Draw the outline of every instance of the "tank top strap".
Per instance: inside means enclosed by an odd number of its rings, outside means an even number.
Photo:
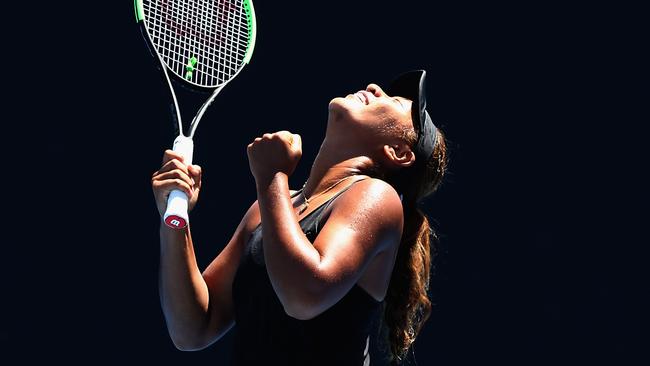
[[[354,182],[335,194],[332,198],[330,198],[324,206],[324,208],[319,212],[315,222],[315,227],[318,233],[318,229],[321,217],[323,214],[323,212],[327,211],[328,207],[330,206],[332,202],[356,183],[363,180],[364,180],[370,177],[363,177],[365,178],[358,179],[354,181]]]

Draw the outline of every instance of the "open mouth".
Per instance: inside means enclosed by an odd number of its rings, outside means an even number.
[[[369,99],[368,94],[362,91],[358,91],[360,92],[355,93],[355,96],[360,99],[360,101],[367,105],[369,103]]]

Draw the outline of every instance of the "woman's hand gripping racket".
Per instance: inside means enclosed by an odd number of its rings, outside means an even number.
[[[193,145],[193,137],[198,124],[206,110],[224,86],[237,76],[250,59],[255,45],[256,27],[255,14],[251,0],[135,0],[135,15],[149,48],[159,61],[173,100],[175,115],[178,125],[179,134],[173,144],[173,151],[181,155],[186,166],[192,165]],[[212,91],[211,95],[199,109],[191,122],[187,137],[183,133],[182,120],[178,103],[172,83],[172,79],[195,89]],[[188,196],[181,189],[174,189],[169,194],[163,220],[169,227],[180,229],[186,227],[188,222]]]

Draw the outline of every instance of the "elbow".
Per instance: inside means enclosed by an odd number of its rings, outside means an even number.
[[[211,344],[201,337],[197,336],[192,336],[182,335],[170,333],[170,337],[174,345],[178,350],[183,351],[198,351],[204,349]]]
[[[326,299],[322,282],[312,281],[309,283],[304,283],[299,284],[295,283],[293,287],[284,286],[286,287],[274,286],[276,289],[276,294],[284,310],[285,314],[298,320],[310,320],[316,317],[326,309],[324,300]]]
[[[181,351],[199,351],[208,347],[220,339],[235,325],[234,321],[231,321],[222,327],[220,326],[217,330],[206,328],[191,331],[187,329],[183,331],[173,331],[169,330],[170,337],[175,347]]]
[[[179,351],[183,351],[187,352],[192,351],[197,351],[202,349],[205,347],[201,347],[194,343],[190,343],[181,341],[173,341],[174,345]]]
[[[314,313],[309,311],[303,310],[297,310],[293,309],[289,310],[290,309],[285,308],[285,313],[289,316],[295,319],[300,320],[310,320],[314,318],[315,317]]]
[[[293,309],[289,309],[285,307],[285,313],[289,316],[295,319],[300,320],[309,320],[313,318],[308,312],[304,311],[297,311]]]
[[[314,318],[319,315],[323,311],[319,311],[320,307],[316,305],[316,302],[303,300],[301,301],[296,300],[292,301],[286,301],[286,299],[283,303],[284,310],[287,315],[298,320],[310,320]]]

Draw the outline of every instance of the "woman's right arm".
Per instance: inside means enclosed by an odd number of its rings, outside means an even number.
[[[244,239],[250,231],[251,218],[260,217],[256,202],[250,207],[227,245],[202,274],[197,265],[189,224],[184,230],[171,229],[161,220],[166,208],[167,197],[172,189],[182,189],[191,195],[189,206],[191,210],[197,202],[200,185],[201,172],[196,166],[186,167],[182,162],[182,158],[170,150],[166,150],[163,160],[163,165],[160,170],[154,173],[152,184],[159,212],[161,216],[160,235],[160,264],[159,283],[161,304],[170,336],[176,347],[181,350],[196,350],[205,348],[219,339],[229,331],[234,324],[233,305],[231,290],[233,281],[244,247]]]

